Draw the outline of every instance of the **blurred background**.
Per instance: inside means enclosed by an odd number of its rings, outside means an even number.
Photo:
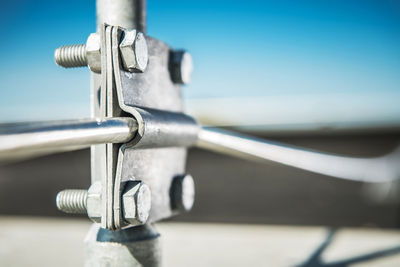
[[[204,124],[228,128],[270,139],[314,149],[353,156],[378,156],[393,151],[400,142],[400,2],[395,0],[335,1],[208,1],[148,0],[148,34],[176,48],[187,48],[194,58],[195,68],[192,83],[183,89],[187,112]],[[349,258],[346,251],[362,254],[374,252],[387,247],[390,253],[377,254],[378,261],[366,266],[395,266],[399,264],[400,224],[400,193],[398,183],[372,185],[335,179],[279,165],[249,162],[192,148],[189,154],[188,171],[196,180],[196,203],[191,213],[179,216],[164,225],[168,245],[184,232],[191,246],[202,238],[190,235],[197,232],[212,235],[216,244],[225,244],[236,232],[235,247],[229,249],[242,251],[225,262],[244,264],[251,258],[263,258],[269,247],[283,248],[271,255],[271,265],[323,266],[318,257],[307,260],[319,243],[327,242],[339,233],[341,240],[324,259]],[[65,70],[56,66],[53,59],[54,49],[65,44],[83,43],[89,34],[95,31],[95,1],[47,1],[18,0],[3,2],[0,11],[1,32],[0,53],[0,122],[82,118],[90,116],[89,90],[90,76],[87,68]],[[32,232],[41,235],[50,228],[55,230],[43,242],[49,246],[66,238],[71,250],[81,248],[73,245],[82,239],[89,224],[87,219],[75,216],[75,220],[57,210],[54,202],[57,191],[67,188],[88,188],[90,181],[90,150],[81,150],[0,166],[0,234],[0,242],[5,244],[16,238],[20,229],[41,229]],[[21,249],[17,241],[13,249],[0,246],[0,251],[4,266],[15,263],[15,252]],[[200,265],[223,265],[219,253],[214,261],[199,261]],[[264,248],[246,254],[245,245]],[[39,240],[34,234],[25,232],[20,238],[31,236],[32,240]],[[175,258],[166,256],[168,263],[178,265]],[[188,254],[202,251],[199,247],[192,247]],[[67,239],[68,233],[78,233],[75,239]],[[326,227],[352,230],[326,231]],[[304,252],[294,253],[300,247],[308,247]],[[358,247],[370,246],[364,250],[352,251]],[[300,240],[298,244],[290,246],[294,240]],[[259,262],[252,262],[256,266],[265,266]],[[367,264],[365,259],[355,264]],[[391,254],[383,260],[378,257]]]

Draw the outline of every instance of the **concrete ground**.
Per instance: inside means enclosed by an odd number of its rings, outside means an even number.
[[[306,266],[311,267],[338,266],[400,266],[400,230],[383,230],[368,228],[343,228],[336,230],[330,230],[323,227],[255,225],[165,222],[157,224],[157,228],[162,235],[163,257],[164,266]],[[1,216],[0,221],[0,266],[82,266],[84,259],[84,245],[83,240],[91,224],[89,220],[79,219],[70,219],[26,217],[9,217]]]

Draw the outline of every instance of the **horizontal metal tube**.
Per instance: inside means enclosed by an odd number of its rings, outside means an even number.
[[[88,119],[63,121],[35,122],[4,124],[0,124],[0,161],[6,161],[68,150],[72,150],[81,148],[96,144],[107,143],[124,143],[130,141],[135,135],[137,131],[137,124],[135,120],[131,118],[107,118],[103,119]]]
[[[201,127],[194,118],[185,114],[178,112],[163,111],[154,109],[144,108],[136,108],[133,114],[139,125],[138,133],[134,140],[129,144],[135,146],[135,148],[148,148],[171,147],[186,147],[193,146],[196,142],[198,137],[198,133]]]
[[[399,149],[387,155],[374,158],[362,158],[348,157],[318,152],[297,147],[285,145],[280,143],[261,139],[213,128],[204,128],[200,131],[197,146],[201,148],[213,151],[248,159],[267,160],[298,168],[312,172],[339,178],[356,181],[371,182],[385,182],[394,180],[399,178],[400,174],[400,153]]]

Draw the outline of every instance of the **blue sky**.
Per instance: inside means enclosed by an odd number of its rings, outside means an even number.
[[[372,98],[370,105],[374,104],[373,98],[393,99],[400,97],[400,1],[394,1],[232,1],[173,1],[162,1],[148,0],[148,34],[164,41],[176,48],[185,48],[192,53],[195,63],[195,69],[192,84],[184,88],[185,99],[259,97],[270,99],[309,95],[320,98],[337,96],[337,103],[342,98],[352,99],[357,102],[357,96],[371,94]],[[3,3],[0,13],[1,28],[0,57],[0,78],[2,82],[0,92],[0,121],[16,120],[87,117],[89,113],[89,71],[85,69],[63,69],[56,66],[53,60],[54,49],[61,45],[84,42],[89,34],[95,30],[95,1],[37,1],[17,0]],[[395,101],[377,101],[381,103],[392,103],[388,110],[400,113]]]

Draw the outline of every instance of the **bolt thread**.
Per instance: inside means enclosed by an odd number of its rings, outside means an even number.
[[[86,213],[87,207],[87,194],[88,196],[87,190],[63,190],[57,194],[56,200],[57,208],[61,211],[65,212],[66,213],[71,213],[82,214]]]
[[[81,67],[87,66],[86,49],[86,45],[84,44],[79,44],[77,45],[69,45],[60,47],[55,50],[54,56],[56,64],[58,65],[66,68]]]

